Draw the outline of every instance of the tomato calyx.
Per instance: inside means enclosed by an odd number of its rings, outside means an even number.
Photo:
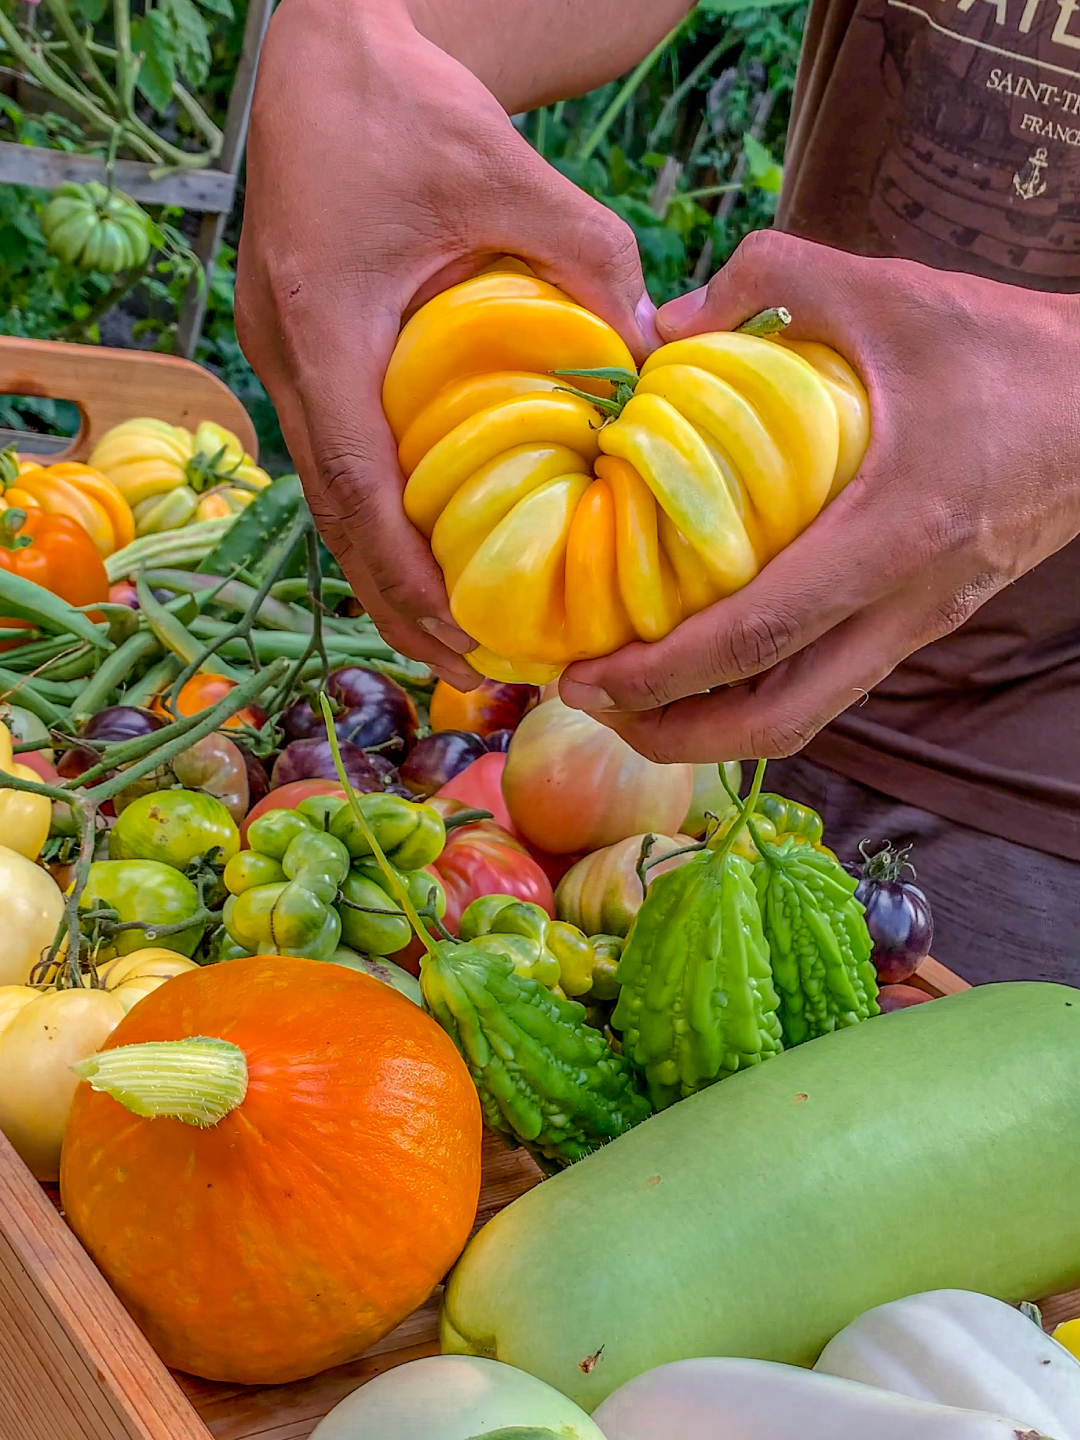
[[[243,486],[244,482],[235,476],[243,462],[243,456],[239,457],[230,465],[222,467],[227,454],[227,447],[223,444],[217,451],[210,455],[198,449],[185,464],[185,477],[188,485],[198,494],[207,492],[225,483],[234,484]],[[253,491],[255,487],[245,486]]]
[[[558,387],[563,391],[584,400],[599,410],[605,417],[605,424],[618,417],[634,393],[640,377],[633,371],[615,367],[597,367],[580,369],[563,369],[550,372],[557,377],[572,376],[606,381],[614,387],[612,396],[605,398],[570,386]]]
[[[25,549],[33,543],[32,536],[19,534],[28,517],[25,510],[13,507],[0,513],[0,547],[13,551]]]
[[[584,400],[599,410],[605,417],[605,424],[618,417],[634,394],[640,377],[636,372],[619,367],[597,367],[593,368],[573,368],[554,370],[549,373],[558,377],[577,377],[605,381],[612,385],[614,391],[610,397],[602,397],[572,386],[558,387],[563,391]],[[786,329],[792,319],[791,313],[783,306],[766,308],[736,327],[736,332],[762,338],[768,338]]]

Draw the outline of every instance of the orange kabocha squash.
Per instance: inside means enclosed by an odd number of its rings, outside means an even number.
[[[476,1090],[451,1040],[417,1005],[377,980],[336,965],[274,955],[241,959],[180,975],[145,998],[120,1022],[103,1051],[77,1068],[85,1079],[73,1101],[62,1156],[61,1187],[65,1211],[73,1229],[167,1364],[209,1379],[256,1384],[284,1383],[354,1359],[425,1300],[455,1261],[470,1232],[479,1193],[481,1118]]]

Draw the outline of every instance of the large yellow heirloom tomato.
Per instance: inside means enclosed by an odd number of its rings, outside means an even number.
[[[869,403],[861,382],[844,360],[825,345],[732,333],[706,334],[664,346],[649,358],[638,377],[624,343],[606,323],[533,275],[495,271],[473,278],[433,298],[403,328],[384,381],[383,402],[405,476],[404,511],[429,541],[444,574],[453,616],[480,645],[468,658],[478,671],[495,679],[545,684],[573,660],[607,654],[633,639],[658,640],[686,618],[743,586],[814,519],[856,473],[869,439]],[[568,371],[610,371],[611,375],[566,375]]]

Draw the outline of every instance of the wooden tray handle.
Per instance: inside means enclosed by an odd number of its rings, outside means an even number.
[[[50,458],[50,462],[86,460],[97,440],[114,425],[134,417],[149,416],[194,430],[202,420],[216,421],[237,435],[246,451],[257,458],[257,436],[247,411],[227,387],[206,369],[190,361],[146,352],[0,336],[0,394],[29,395],[73,402],[78,406],[81,420],[79,432],[63,452]]]

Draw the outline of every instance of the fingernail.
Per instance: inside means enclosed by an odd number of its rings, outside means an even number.
[[[466,654],[476,648],[476,642],[458,627],[433,617],[423,617],[416,622],[422,629],[458,654]]]
[[[560,697],[569,707],[589,711],[598,711],[614,709],[615,703],[608,693],[601,688],[572,681],[567,681],[565,689],[560,688]]]
[[[658,346],[661,342],[656,326],[657,308],[647,292],[642,295],[635,309],[635,317],[644,337],[649,344],[654,347]]]
[[[702,287],[672,300],[663,305],[658,313],[658,323],[667,332],[677,332],[690,323],[704,305],[707,292],[706,288]]]

